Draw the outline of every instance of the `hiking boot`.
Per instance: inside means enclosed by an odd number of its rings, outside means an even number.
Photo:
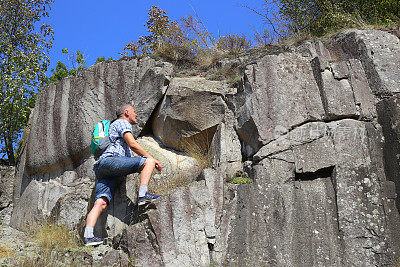
[[[147,191],[145,195],[146,196],[140,197],[138,199],[138,206],[144,205],[150,203],[151,203],[152,200],[161,197],[161,195],[155,195],[149,194]]]
[[[85,247],[86,246],[93,246],[101,244],[103,244],[103,238],[99,238],[94,236],[95,237],[89,238],[84,238]]]

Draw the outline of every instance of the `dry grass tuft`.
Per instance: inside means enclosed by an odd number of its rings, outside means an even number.
[[[76,248],[78,245],[78,241],[76,235],[72,232],[65,226],[59,225],[50,222],[46,222],[41,225],[36,226],[36,229],[33,230],[33,241],[39,245],[42,249],[46,249],[50,250],[55,249],[59,249]]]
[[[15,253],[16,252],[12,250],[12,249],[5,245],[1,244],[0,245],[0,258],[12,257]]]
[[[193,182],[193,181],[190,176],[181,173],[181,172],[177,172],[173,174],[169,178],[161,181],[156,185],[149,189],[150,193],[164,195],[168,194],[170,192],[175,189],[179,187],[187,186],[189,184]]]
[[[202,169],[204,169],[212,166],[212,157],[210,149],[212,140],[216,130],[216,125],[188,138],[186,138],[182,141],[182,145],[183,151],[191,157],[195,158],[198,163]]]

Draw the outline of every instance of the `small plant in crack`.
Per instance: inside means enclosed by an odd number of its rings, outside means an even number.
[[[253,179],[249,178],[247,174],[248,173],[246,173],[242,171],[237,171],[234,176],[227,179],[226,182],[236,184],[249,184],[253,182]]]

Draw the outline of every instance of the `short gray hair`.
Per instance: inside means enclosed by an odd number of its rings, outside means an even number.
[[[124,114],[125,110],[129,109],[129,107],[133,106],[129,104],[123,104],[119,106],[116,110],[116,114],[117,118],[119,118]]]

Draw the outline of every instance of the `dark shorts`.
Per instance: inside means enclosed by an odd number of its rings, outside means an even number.
[[[109,203],[113,195],[115,184],[123,179],[126,175],[134,173],[139,172],[147,158],[145,157],[107,157],[102,159],[98,164],[94,166],[94,170],[97,180],[96,190],[95,195],[95,201],[101,197],[106,197]]]

